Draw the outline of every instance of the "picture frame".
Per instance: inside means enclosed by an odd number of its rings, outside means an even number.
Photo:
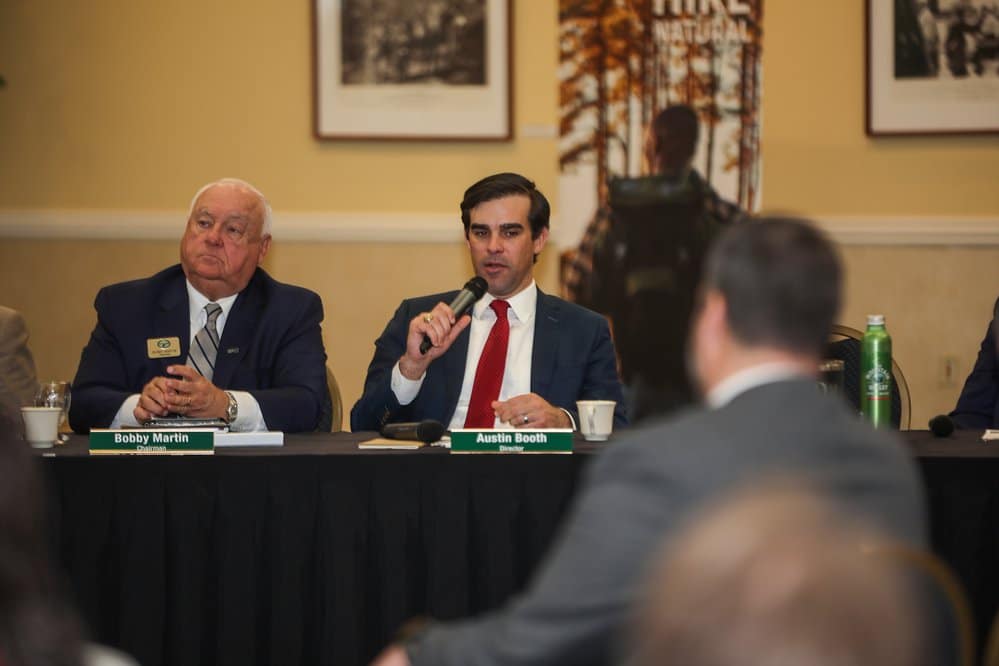
[[[512,0],[313,0],[314,136],[321,140],[507,141],[512,138]]]
[[[986,3],[968,3],[961,0],[866,0],[865,17],[866,102],[865,125],[868,136],[898,136],[999,133],[999,12]]]

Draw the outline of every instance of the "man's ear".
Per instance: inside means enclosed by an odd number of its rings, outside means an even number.
[[[713,346],[719,344],[724,338],[728,331],[727,314],[727,303],[721,292],[711,289],[706,292],[703,297],[701,317],[703,330],[709,339]]]
[[[547,227],[543,227],[537,237],[533,239],[533,253],[536,255],[540,254],[548,239],[549,235],[549,230]]]
[[[269,249],[271,242],[271,235],[265,235],[261,240],[261,247],[257,262],[259,266],[263,261]]]

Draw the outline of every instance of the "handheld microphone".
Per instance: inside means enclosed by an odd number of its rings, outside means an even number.
[[[469,280],[464,286],[451,303],[450,307],[454,313],[456,321],[477,301],[484,295],[488,288],[487,282],[481,277],[476,276]],[[420,345],[420,353],[425,354],[433,345],[429,337],[425,335]]]
[[[932,418],[929,422],[928,426],[936,437],[947,437],[954,431],[955,427],[953,421],[946,415],[941,414]]]
[[[446,429],[439,421],[428,419],[420,422],[390,423],[383,425],[380,432],[381,436],[389,439],[414,440],[430,443],[440,440]]]

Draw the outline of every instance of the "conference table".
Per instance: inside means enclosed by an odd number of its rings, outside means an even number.
[[[146,666],[165,664],[365,664],[386,644],[403,621],[418,615],[447,620],[481,613],[499,606],[525,584],[554,537],[585,468],[604,445],[577,440],[575,455],[458,455],[434,446],[412,451],[361,451],[357,445],[372,433],[287,435],[284,447],[224,449],[210,456],[89,456],[86,437],[73,436],[68,443],[41,454],[48,483],[53,540],[72,597],[96,640],[125,649]],[[952,566],[968,590],[980,628],[987,627],[999,603],[999,443],[985,444],[972,432],[938,440],[925,431],[902,433],[924,475],[928,496],[933,550]]]

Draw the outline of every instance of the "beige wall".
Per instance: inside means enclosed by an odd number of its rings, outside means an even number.
[[[999,211],[999,188],[995,187],[999,166],[999,137],[976,137],[868,138],[864,132],[864,1],[858,0],[815,1],[811,0],[764,0],[763,171],[763,199],[765,207],[796,210],[816,215],[996,215]]]
[[[401,297],[455,287],[467,277],[470,265],[460,244],[314,243],[280,241],[280,213],[297,211],[455,213],[462,188],[484,173],[509,169],[528,173],[555,199],[557,191],[557,151],[554,139],[523,137],[556,124],[556,2],[515,1],[515,141],[508,144],[317,142],[311,138],[309,2],[245,4],[230,0],[157,3],[11,0],[0,4],[0,72],[9,82],[0,94],[0,209],[177,210],[201,183],[225,174],[247,177],[269,194],[278,214],[277,241],[265,266],[278,278],[319,291],[326,306],[325,340],[348,405],[359,395],[372,343]],[[863,134],[863,2],[765,0],[763,198],[765,207],[822,217],[934,215],[945,221],[971,215],[999,220],[999,139],[992,137],[871,140]],[[941,382],[943,359],[952,357],[962,378],[969,368],[999,287],[999,247],[844,247],[849,276],[844,323],[861,328],[865,312],[884,311],[895,339],[896,354],[913,390],[915,426],[952,405],[959,387]],[[103,283],[144,276],[176,259],[176,243],[155,241],[39,240],[5,238],[0,245],[0,302],[25,311],[41,375],[70,377],[93,321],[92,298]],[[556,289],[552,250],[539,266],[542,288]]]
[[[198,186],[221,175],[241,175],[260,187],[280,210],[323,210],[454,211],[463,187],[482,174],[506,167],[531,173],[546,192],[557,190],[555,139],[532,139],[500,144],[367,142],[316,142],[312,137],[310,0],[247,3],[234,0],[177,0],[170,2],[103,0],[99,2],[5,0],[0,6],[0,66],[8,83],[0,109],[3,154],[0,158],[0,205],[7,207],[175,208],[186,203]],[[515,96],[517,125],[554,123],[556,4],[532,0],[515,3]]]

